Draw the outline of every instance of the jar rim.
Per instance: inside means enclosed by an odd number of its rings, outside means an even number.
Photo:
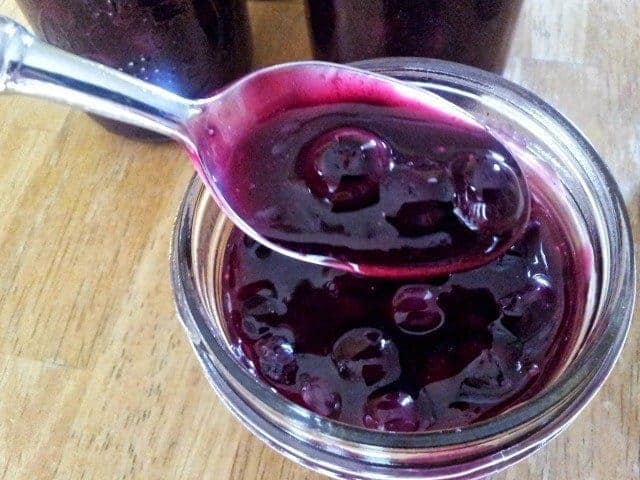
[[[563,418],[560,427],[549,433],[528,437],[526,442],[533,449],[554,435],[581,411],[609,375],[622,348],[630,326],[635,296],[635,262],[633,254],[633,242],[628,215],[618,186],[599,155],[580,131],[554,108],[531,92],[499,76],[471,67],[444,61],[409,57],[367,60],[350,65],[383,73],[396,71],[424,75],[445,75],[453,81],[471,82],[493,95],[515,99],[533,115],[564,133],[562,140],[568,142],[584,156],[605,186],[614,218],[607,218],[608,226],[616,231],[609,239],[618,255],[611,264],[608,280],[611,284],[600,304],[598,315],[613,318],[601,334],[599,340],[570,372],[565,372],[544,394],[533,398],[491,419],[455,429],[405,434],[367,430],[319,416],[295,404],[255,379],[228,350],[218,343],[208,327],[208,321],[195,285],[191,265],[191,231],[194,214],[204,188],[196,175],[191,181],[176,218],[171,249],[170,266],[177,310],[184,326],[201,360],[208,363],[204,370],[212,368],[226,372],[252,397],[258,398],[272,410],[307,428],[313,428],[330,437],[379,448],[404,450],[451,447],[490,439],[530,423],[542,416],[553,414]],[[216,386],[209,371],[209,381],[219,391],[220,385]]]

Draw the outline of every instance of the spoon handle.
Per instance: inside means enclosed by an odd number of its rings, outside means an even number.
[[[183,142],[190,142],[183,130],[182,124],[195,112],[189,100],[100,64],[66,52],[40,41],[23,26],[9,18],[0,15],[0,92],[10,92],[45,98],[79,108],[100,116],[156,132]]]

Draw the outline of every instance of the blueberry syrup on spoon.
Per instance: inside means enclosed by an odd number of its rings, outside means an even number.
[[[522,171],[513,156],[499,141],[464,112],[434,95],[399,87],[400,83],[366,85],[360,72],[333,77],[306,75],[271,75],[269,84],[253,88],[250,82],[238,91],[236,109],[201,114],[192,127],[200,140],[198,148],[204,174],[238,216],[263,244],[296,258],[370,276],[393,278],[434,276],[472,269],[490,262],[506,251],[522,234],[530,215],[530,196]],[[252,106],[252,116],[243,116],[241,108],[249,102]]]

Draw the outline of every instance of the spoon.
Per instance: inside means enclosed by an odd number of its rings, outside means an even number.
[[[189,100],[119,72],[40,42],[21,25],[8,18],[0,16],[0,91],[31,95],[61,102],[116,121],[154,131],[184,144],[198,173],[224,213],[245,233],[275,251],[297,259],[372,276],[395,277],[428,277],[470,269],[490,262],[506,251],[522,233],[529,218],[530,199],[524,176],[512,155],[467,113],[438,96],[387,77],[341,65],[319,62],[295,62],[258,70],[205,99]],[[389,128],[404,140],[397,144],[386,134]]]

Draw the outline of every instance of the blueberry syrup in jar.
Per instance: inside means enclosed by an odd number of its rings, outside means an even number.
[[[241,362],[264,382],[290,400],[322,416],[369,429],[399,432],[428,431],[465,426],[497,415],[540,392],[566,356],[576,332],[575,322],[584,310],[585,287],[584,268],[568,236],[561,218],[542,196],[534,195],[530,220],[523,236],[503,255],[487,265],[464,272],[432,278],[406,280],[369,278],[291,259],[261,245],[234,228],[225,247],[223,274],[223,313],[227,321],[227,334]]]
[[[523,0],[306,0],[312,43],[317,59],[339,62],[348,62],[367,59],[394,56],[404,56],[437,58],[466,64],[500,73],[504,66],[511,38]]]
[[[295,260],[271,250],[235,229],[227,242],[223,266],[223,316],[228,320],[228,335],[240,360],[262,380],[289,399],[323,416],[369,429],[408,432],[455,428],[490,418],[540,392],[565,358],[585,304],[585,268],[574,246],[569,225],[545,192],[547,182],[532,169],[522,170],[510,152],[488,132],[441,121],[427,121],[420,111],[383,104],[388,99],[377,97],[380,102],[301,104],[260,121],[237,146],[222,183],[243,218],[262,220],[299,249],[307,242],[325,246],[334,255],[346,247],[350,258],[386,265],[385,275],[371,276]],[[414,260],[442,257],[442,268],[421,276],[393,266],[407,260],[406,253],[414,240],[421,246],[410,253]],[[507,249],[496,253],[496,245],[502,241]],[[451,257],[463,261],[451,269]]]
[[[17,0],[18,4],[37,34],[46,41],[60,48],[111,67],[189,98],[202,98],[249,71],[251,64],[251,45],[246,0],[172,0],[160,1],[138,0]],[[108,120],[97,119],[111,130],[126,135],[144,138],[160,138],[156,134]]]

